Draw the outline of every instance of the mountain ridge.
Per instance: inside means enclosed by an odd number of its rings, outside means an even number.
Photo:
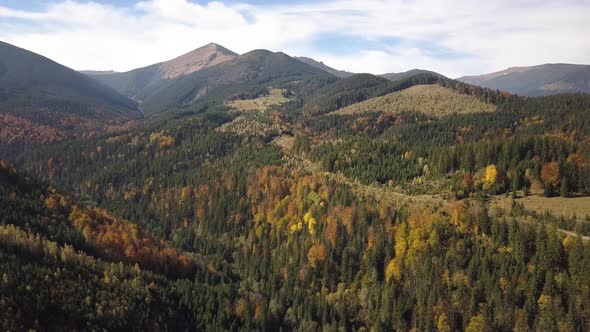
[[[148,113],[152,114],[178,107],[183,108],[205,99],[223,101],[232,95],[254,90],[266,89],[270,86],[278,87],[287,83],[314,77],[329,79],[336,77],[320,69],[306,64],[293,58],[282,52],[272,52],[268,50],[258,49],[243,54],[230,60],[172,80],[168,80],[146,92],[148,96],[143,102],[143,106]]]
[[[529,96],[535,96],[564,93],[575,93],[579,92],[590,93],[590,65],[559,63],[549,63],[545,64],[532,66],[520,66],[510,67],[504,70],[481,75],[467,76],[459,77],[457,80],[471,84],[478,85],[489,88],[502,90],[513,93]]]
[[[426,70],[422,69],[413,69],[403,72],[391,73],[387,73],[379,75],[378,76],[385,78],[391,81],[395,81],[402,80],[409,77],[420,74],[430,74],[442,77],[446,77],[445,76],[433,71]]]
[[[122,73],[107,74],[101,73],[95,73],[92,77],[141,103],[143,109],[149,114],[153,114],[168,110],[188,107],[192,104],[205,98],[212,98],[216,100],[224,99],[231,95],[253,89],[258,90],[265,89],[274,84],[283,84],[290,81],[295,81],[313,76],[329,78],[334,76],[321,69],[302,62],[282,52],[273,52],[262,49],[256,49],[239,55],[217,44],[210,43],[171,60]]]
[[[312,58],[301,56],[296,56],[298,57],[294,57],[294,58],[307,64],[323,70],[333,75],[342,78],[350,77],[356,74],[351,72],[336,69],[328,66],[321,61],[318,61]]]
[[[172,59],[124,72],[116,72],[84,71],[85,74],[113,88],[119,92],[137,101],[142,101],[145,97],[145,90],[157,85],[166,80],[176,79],[196,72],[234,58],[237,54],[220,45],[213,43],[209,43]]]

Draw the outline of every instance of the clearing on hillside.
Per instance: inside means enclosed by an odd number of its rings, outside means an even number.
[[[525,209],[529,211],[536,212],[541,214],[547,211],[556,216],[562,216],[566,218],[570,218],[574,215],[576,215],[578,219],[590,216],[590,197],[586,196],[565,198],[559,197],[545,197],[537,195],[528,195],[530,196],[517,198],[515,202],[522,203]],[[511,203],[511,199],[499,196],[492,201],[492,206],[498,206],[505,209],[509,208]]]
[[[288,101],[288,98],[283,96],[283,89],[270,89],[269,95],[260,97],[254,99],[242,100],[235,100],[227,102],[226,105],[231,108],[240,111],[246,112],[250,111],[263,112],[269,109],[270,107],[282,104]]]
[[[367,112],[383,112],[394,113],[411,112],[422,113],[427,115],[440,117],[455,114],[461,114],[485,112],[491,112],[496,110],[496,106],[479,101],[476,97],[460,94],[450,89],[435,85],[417,85],[401,91],[370,99],[338,110],[330,114],[355,114]]]
[[[254,99],[234,100],[226,102],[226,106],[230,107],[234,112],[240,115],[230,122],[218,127],[219,131],[233,132],[239,134],[253,136],[270,136],[280,134],[285,128],[281,125],[275,122],[268,111],[274,106],[280,105],[290,100],[284,96],[284,89],[269,88],[269,95],[259,97]]]

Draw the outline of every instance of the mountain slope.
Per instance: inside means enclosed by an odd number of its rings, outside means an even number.
[[[57,136],[62,139],[80,131],[102,128],[106,125],[124,122],[143,117],[134,102],[118,93],[114,90],[95,81],[86,76],[39,55],[6,43],[0,42],[0,125],[0,142],[17,141],[28,141],[30,133],[44,128],[53,130]],[[47,141],[53,141],[56,137],[49,137]]]
[[[89,327],[93,329],[126,330],[131,325],[147,330],[157,329],[163,323],[177,330],[198,329],[197,313],[205,311],[203,302],[194,306],[178,305],[182,294],[188,292],[186,278],[207,274],[204,264],[193,254],[185,255],[172,248],[170,243],[157,238],[131,222],[114,216],[102,209],[89,207],[17,170],[0,159],[0,267],[3,277],[0,282],[2,286],[0,318],[4,330],[21,330],[25,328],[83,330]],[[221,295],[215,288],[215,281],[211,286],[200,282],[189,287],[200,293],[207,289]],[[162,314],[162,308],[174,308]]]
[[[458,78],[459,81],[490,88],[497,89],[523,95],[533,96],[563,93],[574,93],[579,92],[590,93],[590,65],[558,64],[545,64],[543,65],[528,67],[514,67],[501,71],[483,75],[475,76],[466,76]]]
[[[164,81],[178,78],[221,63],[229,60],[237,56],[237,54],[217,44],[211,43],[171,60],[163,62],[121,73],[117,72],[84,71],[84,73],[105,84],[112,87],[123,94],[137,100],[143,100],[146,96],[146,90],[153,89]]]
[[[433,85],[416,85],[398,92],[391,93],[380,97],[372,98],[360,103],[354,104],[336,111],[332,114],[354,114],[370,112],[385,112],[398,114],[404,112],[415,112],[437,117],[455,114],[464,114],[480,112],[490,112],[495,110],[495,106],[484,103],[475,97],[459,93],[450,89],[435,84]]]
[[[116,217],[104,210],[87,206],[64,194],[58,192],[53,188],[27,176],[2,160],[0,160],[0,219],[0,225],[9,225],[26,228],[40,235],[45,236],[63,245],[68,244],[79,250],[86,251],[101,259],[109,261],[138,264],[143,268],[158,272],[178,276],[191,272],[195,267],[194,261],[171,250],[171,246],[167,243],[155,240],[153,235],[127,220]]]
[[[100,84],[77,72],[42,56],[0,41],[0,101],[6,102],[17,97],[25,99],[35,98],[54,99],[71,99],[82,102],[90,102],[102,105],[112,109],[116,108],[133,109],[136,105],[130,100],[122,96],[112,89]]]
[[[305,57],[293,57],[296,59],[307,64],[312,66],[323,70],[337,77],[344,78],[349,77],[355,75],[354,73],[335,69],[326,65],[322,62],[317,61],[311,58]]]
[[[212,101],[221,102],[233,95],[237,95],[255,90],[265,89],[270,86],[277,87],[311,78],[320,78],[333,79],[334,77],[322,70],[306,64],[280,52],[274,53],[267,50],[254,50],[223,63],[171,80],[165,80],[157,85],[145,90],[146,97],[143,101],[142,106],[146,113],[151,114],[189,106],[197,102],[203,102]]]

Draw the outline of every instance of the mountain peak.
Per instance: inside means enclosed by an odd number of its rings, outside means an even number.
[[[209,43],[196,49],[190,52],[198,51],[196,50],[202,50],[206,49],[213,50],[225,53],[232,54],[237,56],[238,54],[230,50],[219,44],[212,42]]]
[[[171,79],[186,75],[203,69],[232,59],[237,56],[237,54],[218,44],[210,43],[171,60],[161,63],[160,68],[162,72],[162,78],[167,79]]]

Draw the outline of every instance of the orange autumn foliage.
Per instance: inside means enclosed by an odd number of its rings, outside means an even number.
[[[472,173],[466,172],[463,177],[463,181],[462,182],[463,186],[465,189],[469,189],[473,187],[474,181]]]
[[[332,246],[336,246],[338,238],[338,221],[334,216],[330,215],[327,218],[327,225],[325,230],[325,234],[326,240],[332,244]]]
[[[89,245],[93,247],[100,256],[110,259],[130,263],[138,263],[144,267],[172,275],[185,275],[194,269],[195,263],[188,257],[180,254],[168,244],[156,242],[151,236],[140,231],[136,225],[126,220],[114,217],[104,210],[96,208],[87,208],[70,201],[60,207],[69,209],[69,219],[74,227],[80,231]],[[52,198],[57,201],[64,202],[64,196]]]
[[[307,255],[308,261],[311,267],[315,268],[322,265],[325,261],[327,257],[327,252],[326,247],[322,244],[314,244],[309,250]]]
[[[544,165],[541,171],[541,179],[544,183],[548,183],[555,187],[559,184],[560,180],[560,178],[559,165],[555,162],[551,162]]]

